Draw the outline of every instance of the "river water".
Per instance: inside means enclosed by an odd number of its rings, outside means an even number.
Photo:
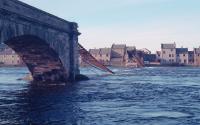
[[[94,69],[82,68],[81,72],[89,76],[92,80],[74,83],[66,86],[44,86],[36,87],[25,81],[18,81],[17,79],[24,77],[28,72],[26,68],[0,68],[0,125],[196,125],[200,124],[200,68],[162,67],[150,68],[133,69],[123,68],[111,68],[117,74],[111,75],[100,72]]]

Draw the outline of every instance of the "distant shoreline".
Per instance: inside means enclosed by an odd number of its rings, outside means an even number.
[[[25,65],[0,65],[0,68],[5,67],[12,67],[10,68],[15,67],[28,67]]]

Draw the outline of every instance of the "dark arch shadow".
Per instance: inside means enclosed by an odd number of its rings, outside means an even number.
[[[58,54],[51,48],[49,44],[48,44],[43,40],[35,36],[29,35],[24,35],[22,36],[18,36],[10,39],[4,42],[7,45],[15,51],[21,58],[25,64],[28,68],[33,77],[33,83],[37,83],[38,84],[43,83],[48,84],[63,83],[67,82],[68,75],[64,67],[63,66]]]

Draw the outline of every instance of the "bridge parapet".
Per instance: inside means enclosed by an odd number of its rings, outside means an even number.
[[[27,20],[29,22],[36,22],[41,25],[58,30],[65,32],[66,32],[70,33],[71,31],[76,32],[78,33],[77,29],[76,31],[77,24],[73,22],[69,22],[65,20],[53,15],[36,8],[24,3],[17,0],[0,0],[0,9],[3,13],[4,14],[11,15],[9,16],[14,16],[14,15],[18,17],[18,19],[22,19],[23,21]],[[4,12],[8,11],[7,12],[7,13]]]

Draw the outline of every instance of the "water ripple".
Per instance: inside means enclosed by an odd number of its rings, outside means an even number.
[[[17,79],[22,77],[29,72],[25,68],[0,68],[0,125],[6,125],[10,124],[15,125],[25,125],[29,124],[44,125],[123,125],[195,125],[200,124],[200,68],[167,67],[145,68],[132,69],[126,68],[110,68],[117,73],[113,75],[108,74],[86,68],[81,69],[82,73],[88,75],[92,80],[74,83],[73,85],[60,87],[35,87],[24,81],[17,81]]]

